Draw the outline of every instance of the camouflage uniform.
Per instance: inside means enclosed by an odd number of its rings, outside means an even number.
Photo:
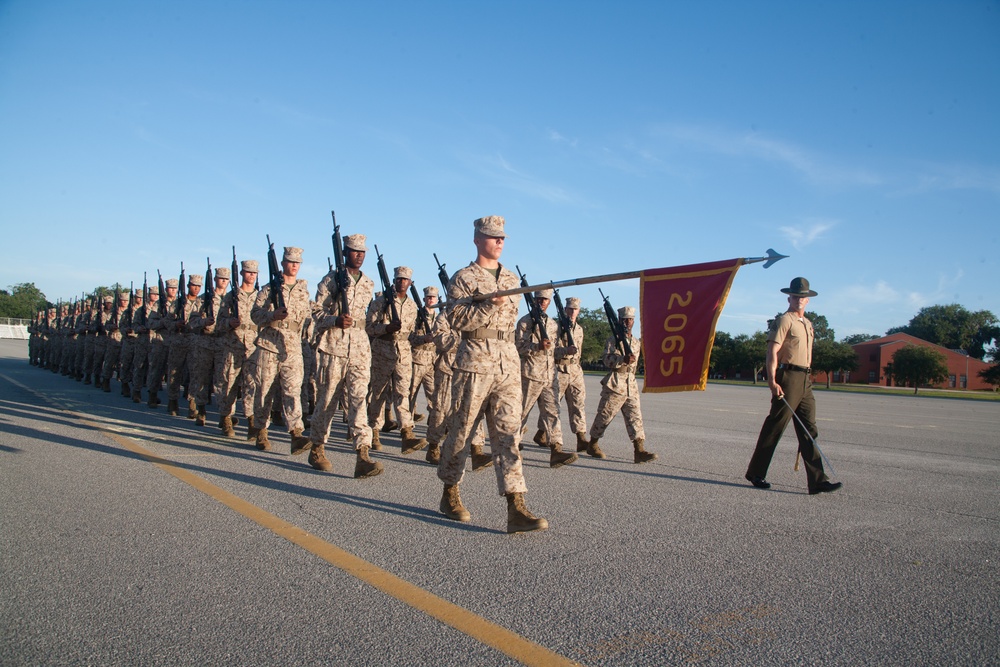
[[[176,405],[181,395],[181,385],[185,384],[188,391],[189,405],[189,417],[193,418],[193,396],[191,392],[190,365],[193,358],[192,352],[197,336],[190,328],[191,319],[196,318],[202,303],[201,296],[191,297],[189,291],[182,296],[177,296],[182,305],[178,307],[175,301],[174,308],[167,311],[168,330],[173,329],[168,340],[167,373],[167,387],[168,405],[176,409]],[[198,274],[193,274],[188,279],[188,286],[202,284],[203,278]]]
[[[288,317],[281,321],[274,320],[274,308],[270,298],[271,290],[270,285],[265,285],[258,293],[251,315],[252,321],[260,327],[255,349],[251,357],[255,388],[254,409],[254,428],[265,430],[269,422],[272,403],[280,387],[284,420],[290,432],[303,430],[302,409],[300,398],[301,386],[304,381],[301,338],[304,321],[312,314],[306,281],[299,279],[293,285],[283,284],[282,288]],[[301,262],[301,249],[285,247],[285,258],[298,257],[297,262]]]
[[[131,380],[132,396],[133,402],[141,402],[141,390],[146,384],[149,371],[149,362],[151,342],[153,334],[149,329],[149,320],[151,315],[156,309],[159,300],[153,303],[151,295],[155,293],[159,298],[158,287],[154,286],[147,290],[148,299],[136,311],[133,317],[133,328],[136,334],[134,355]]]
[[[546,350],[543,345],[541,333],[537,331],[530,313],[521,318],[517,323],[515,334],[515,344],[521,357],[522,419],[521,427],[523,431],[531,410],[537,401],[539,409],[539,418],[549,446],[562,446],[561,425],[556,397],[558,393],[557,375],[555,370],[554,347],[558,332],[556,323],[543,312],[541,318],[548,338],[554,344]],[[536,293],[536,298],[546,292]]]
[[[108,345],[108,336],[109,332],[107,326],[112,317],[113,295],[106,295],[103,299],[103,308],[97,312],[91,324],[91,330],[93,334],[93,354],[91,362],[91,369],[94,385],[98,387],[103,385],[102,373]]]
[[[561,346],[557,345],[554,354],[556,363],[558,392],[556,396],[556,405],[565,397],[568,413],[568,419],[572,434],[577,434],[579,440],[584,440],[587,429],[587,423],[585,409],[586,394],[583,370],[581,364],[581,352],[583,348],[584,332],[579,323],[574,323],[570,332],[576,352],[569,352],[569,345]],[[579,299],[569,298],[566,307],[579,309]],[[559,343],[567,342],[564,332],[560,331]],[[539,417],[539,429],[543,425]]]
[[[388,400],[395,410],[401,430],[412,429],[414,424],[409,407],[410,385],[412,373],[412,354],[409,338],[415,327],[417,312],[416,304],[404,294],[401,298],[393,293],[393,298],[402,328],[394,333],[385,331],[391,319],[391,310],[388,304],[387,295],[382,293],[369,306],[366,319],[366,330],[371,339],[372,366],[370,388],[371,399],[368,408],[368,424],[377,431],[384,425],[384,406]]]
[[[211,290],[212,317],[209,321],[205,297],[200,297],[201,307],[190,323],[190,329],[194,335],[189,366],[191,383],[188,394],[194,397],[199,416],[199,424],[203,423],[206,407],[210,401],[214,384],[214,369],[217,351],[221,348],[216,334],[223,296],[215,289]],[[215,270],[215,278],[229,278],[230,269],[223,267]]]
[[[429,402],[429,410],[427,430],[427,439],[431,446],[429,451],[436,450],[446,436],[452,412],[452,390],[453,368],[461,337],[460,332],[453,331],[447,313],[441,313],[435,318],[432,332],[437,353],[435,364],[434,393],[433,400]],[[471,443],[473,452],[480,450],[485,442],[485,432],[481,419],[473,434]]]
[[[103,386],[104,390],[110,392],[110,381],[113,375],[118,371],[121,355],[123,333],[120,326],[124,314],[127,310],[127,304],[123,308],[120,296],[118,301],[113,303],[113,313],[106,325],[107,337],[104,360],[102,371]]]
[[[171,330],[172,319],[170,315],[176,308],[177,297],[169,299],[165,290],[158,303],[163,303],[162,312],[159,307],[151,309],[148,314],[148,326],[150,333],[150,341],[147,371],[147,387],[149,391],[151,406],[156,404],[155,394],[161,390],[165,379],[170,340],[174,334]],[[177,279],[168,279],[166,285],[167,289],[177,286]]]
[[[428,410],[428,414],[434,410],[435,384],[435,363],[438,356],[433,335],[433,330],[438,311],[432,308],[425,308],[427,319],[427,329],[425,330],[422,324],[409,335],[413,361],[410,389],[409,408],[412,414],[416,409],[416,401],[418,392],[423,388]],[[432,286],[424,287],[425,304],[428,296],[437,296],[437,289]]]
[[[247,387],[248,368],[245,363],[255,348],[255,342],[259,329],[250,317],[258,294],[257,290],[245,291],[239,286],[236,292],[237,301],[234,309],[234,294],[231,289],[223,299],[219,309],[219,323],[221,359],[216,376],[216,393],[218,397],[220,416],[224,418],[233,414],[238,391],[242,391],[242,399],[244,415],[253,416],[253,394]],[[245,271],[256,272],[259,266],[255,260],[244,260],[241,267]],[[235,318],[238,310],[240,323],[235,329],[231,325],[231,320]]]
[[[123,330],[122,344],[119,362],[119,378],[122,384],[122,395],[130,396],[131,383],[134,373],[134,368],[136,359],[135,355],[138,348],[138,336],[136,332],[136,320],[138,319],[142,301],[141,292],[132,298],[132,307],[126,311],[121,325]]]
[[[321,281],[317,289],[313,313],[317,340],[317,391],[315,409],[311,422],[311,442],[317,445],[326,444],[335,410],[342,401],[346,404],[349,432],[356,450],[371,447],[372,433],[369,427],[366,409],[366,399],[371,375],[372,355],[369,337],[365,330],[365,314],[374,294],[374,282],[360,271],[346,292],[350,314],[354,321],[354,327],[343,329],[334,325],[340,312],[340,296],[331,296],[334,275],[331,271]]]
[[[85,304],[80,316],[76,319],[75,328],[77,335],[76,357],[74,363],[76,370],[76,380],[83,380],[85,376],[89,379],[89,367],[87,364],[88,347],[91,361],[92,359],[92,344],[90,332],[90,324],[93,314],[89,307]]]
[[[632,442],[645,439],[639,399],[639,390],[636,378],[639,353],[641,349],[641,340],[628,333],[627,338],[630,347],[636,357],[634,363],[628,364],[623,352],[617,345],[614,336],[607,338],[603,359],[604,365],[611,371],[601,380],[602,390],[596,416],[590,431],[591,440],[596,440],[602,437],[606,429],[617,413],[621,410],[629,438]]]
[[[526,493],[518,442],[521,428],[521,406],[520,363],[513,339],[520,299],[509,295],[499,305],[490,300],[452,305],[449,315],[453,329],[462,335],[455,359],[452,392],[452,412],[447,436],[443,442],[438,477],[447,485],[458,485],[462,480],[470,450],[471,436],[478,422],[485,416],[488,428],[499,493],[503,495]],[[452,276],[447,294],[449,302],[477,294],[484,294],[516,288],[519,284],[517,276],[501,265],[497,276],[473,262]]]

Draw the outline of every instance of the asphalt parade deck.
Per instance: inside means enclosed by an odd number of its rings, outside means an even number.
[[[495,665],[834,664],[986,665],[1000,662],[1000,403],[826,392],[817,395],[821,446],[845,487],[836,493],[807,496],[804,471],[794,472],[795,446],[790,427],[778,448],[765,491],[752,488],[742,477],[769,400],[765,387],[710,385],[706,392],[642,395],[648,449],[661,457],[648,465],[635,466],[620,416],[601,442],[608,460],[588,459],[554,471],[547,466],[547,451],[528,443],[524,450],[528,507],[552,525],[540,534],[506,535],[506,511],[492,471],[467,474],[461,489],[473,522],[459,525],[437,512],[442,487],[422,453],[401,457],[397,432],[384,439],[382,476],[358,481],[339,419],[331,433],[333,474],[313,472],[302,457],[288,457],[288,435],[272,429],[273,453],[258,452],[247,440],[222,438],[209,409],[209,428],[134,404],[114,391],[108,394],[28,364],[25,341],[0,341],[0,665],[84,664],[105,665]],[[589,418],[599,398],[599,377],[587,377]]]

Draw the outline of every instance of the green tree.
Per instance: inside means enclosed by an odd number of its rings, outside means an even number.
[[[1000,387],[1000,364],[996,364],[979,372],[978,375],[986,382],[994,386],[994,392]]]
[[[764,369],[767,343],[767,334],[761,330],[752,335],[740,334],[733,339],[734,347],[732,359],[732,369],[752,369],[752,382],[756,384],[759,373]]]
[[[22,283],[10,287],[10,292],[0,290],[0,317],[28,319],[34,317],[37,312],[50,306],[44,294],[32,283]]]
[[[912,385],[916,394],[920,385],[933,384],[943,382],[948,379],[948,371],[945,355],[931,348],[914,345],[908,345],[899,349],[893,354],[891,367],[887,366],[885,371],[894,378],[897,384]]]
[[[817,339],[814,344],[811,364],[814,370],[827,373],[827,388],[830,388],[832,373],[839,371],[852,371],[857,369],[858,364],[856,355],[850,344],[823,339]]]
[[[848,345],[854,345],[871,341],[881,337],[877,335],[860,333],[861,334],[853,334],[845,337],[842,342]]]
[[[591,365],[601,365],[606,341],[611,335],[611,329],[608,323],[603,309],[593,309],[581,308],[577,321],[584,330],[584,340],[581,352],[581,361],[584,366]]]
[[[733,365],[732,361],[735,350],[735,345],[733,337],[729,334],[725,332],[716,332],[709,363],[710,371],[715,374],[727,374]]]
[[[972,312],[958,304],[938,305],[922,308],[907,325],[890,329],[887,334],[902,332],[947,348],[963,350],[971,357],[982,360],[986,356],[987,348],[991,347],[1000,336],[1000,324],[994,314],[987,310]]]

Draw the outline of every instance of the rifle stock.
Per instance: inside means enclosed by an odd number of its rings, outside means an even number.
[[[609,300],[599,288],[599,292],[603,299],[603,305],[605,313],[614,336],[616,340],[616,344],[622,348],[626,357],[632,357],[633,353],[623,326]]]
[[[340,305],[340,313],[343,315],[350,315],[348,296],[349,282],[350,279],[347,272],[344,256],[344,252],[342,239],[340,231],[340,226],[336,223],[335,212],[331,211],[333,222],[333,230],[332,240],[335,264],[334,275],[335,291],[332,295],[333,299],[339,297]]]
[[[572,324],[566,314],[562,300],[558,290],[554,290],[554,299],[556,306],[559,325],[560,329],[565,333],[567,343],[569,347],[575,347],[572,335]]]
[[[528,308],[528,312],[532,320],[532,324],[533,330],[537,330],[540,334],[542,341],[549,341],[548,334],[541,316],[541,312],[535,300],[530,292],[525,292],[525,297]],[[522,273],[518,266],[515,266],[520,278],[522,288],[528,286],[526,275]]]
[[[377,257],[377,263],[380,279],[383,289],[383,296],[386,302],[386,307],[390,310],[391,316],[390,323],[396,324],[400,322],[399,315],[395,303],[395,291],[392,281],[389,280],[383,256],[380,254],[376,244],[375,249]]]
[[[283,292],[283,278],[276,257],[273,243],[270,240],[269,234],[267,236],[268,248],[268,260],[269,276],[270,298],[274,309],[277,310],[285,307]]]

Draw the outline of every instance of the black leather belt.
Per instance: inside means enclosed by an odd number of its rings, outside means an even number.
[[[805,367],[792,364],[781,364],[779,367],[780,369],[789,370],[811,374],[812,370],[810,367]]]

